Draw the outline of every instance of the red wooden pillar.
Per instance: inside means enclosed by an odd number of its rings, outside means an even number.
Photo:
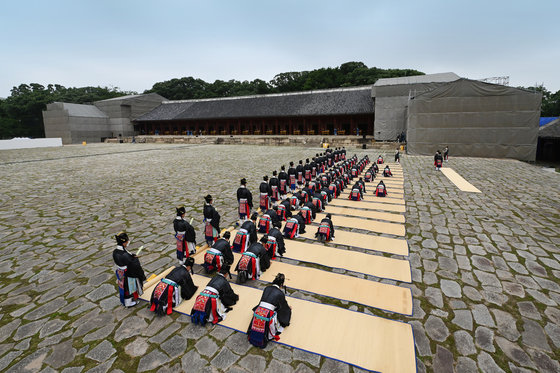
[[[279,134],[279,129],[278,118],[275,118],[275,125],[274,134],[277,135]]]

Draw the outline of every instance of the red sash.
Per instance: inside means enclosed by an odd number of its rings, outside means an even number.
[[[311,179],[311,170],[306,170],[305,173],[305,179],[308,181],[312,180]]]
[[[297,177],[298,183],[302,183],[303,179],[303,175],[302,172],[298,172],[297,175]]]
[[[302,215],[305,220],[305,223],[310,225],[312,216],[311,211],[308,207],[303,207],[301,211],[302,211]]]
[[[282,194],[286,194],[287,190],[286,192],[286,180],[282,179],[280,181],[280,193]]]
[[[277,200],[279,199],[278,196],[278,188],[277,186],[273,186],[271,187],[272,191],[272,198],[273,200]]]
[[[175,238],[176,236],[176,247],[177,251],[185,252],[184,234],[180,233],[176,233]]]
[[[284,233],[287,233],[287,237],[292,238],[294,238],[295,234],[296,234],[297,228],[298,223],[294,221],[288,221],[285,226],[284,231]]]
[[[270,216],[266,215],[264,215],[260,218],[259,223],[259,232],[268,234],[270,227],[271,220]]]
[[[261,193],[260,198],[260,205],[261,209],[265,209],[264,210],[268,209],[269,205],[268,200],[268,194],[265,194]]]
[[[251,256],[247,255],[242,255],[238,264],[238,270],[241,271],[249,271],[249,267],[250,265],[251,276],[252,274],[252,279],[255,280],[257,275],[256,264],[256,259]]]
[[[281,205],[278,205],[277,214],[279,218],[283,221],[287,220],[286,219],[286,208],[283,204],[279,204]]]
[[[233,250],[239,252],[243,253],[245,251],[248,234],[248,233],[240,231],[238,231],[234,239],[233,245]]]
[[[296,180],[295,175],[291,174],[293,175],[289,175],[290,177],[290,183],[291,185],[295,185],[296,184]]]
[[[250,211],[249,206],[249,205],[246,199],[240,199],[239,208],[239,214],[246,215],[248,215]]]

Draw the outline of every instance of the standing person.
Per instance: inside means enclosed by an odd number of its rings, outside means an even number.
[[[161,316],[172,313],[172,308],[178,306],[182,300],[188,300],[194,295],[199,286],[195,286],[191,276],[194,258],[190,257],[181,265],[173,269],[154,289],[150,301],[151,305],[150,310]]]
[[[205,239],[207,244],[211,247],[216,240],[218,239],[220,231],[220,215],[217,211],[212,204],[214,198],[210,195],[205,196],[205,203],[203,209],[204,218],[205,222]]]
[[[294,192],[296,188],[297,174],[296,168],[294,168],[294,164],[291,160],[290,165],[290,166],[287,173],[289,177],[289,181],[290,187],[292,193]]]
[[[304,166],[304,177],[306,181],[307,182],[309,182],[311,180],[312,174],[312,168],[308,158],[306,159],[306,163]]]
[[[281,169],[281,170],[278,176],[279,184],[279,191],[281,199],[285,199],[287,194],[287,191],[289,183],[289,177],[285,170],[285,166],[283,165],[282,164]]]
[[[116,265],[116,274],[121,304],[126,307],[131,307],[138,304],[137,298],[143,294],[143,283],[146,279],[144,272],[136,255],[131,253],[126,249],[130,241],[126,232],[121,232],[114,236],[117,243],[117,247],[113,252],[113,258]]]
[[[243,224],[247,219],[250,214],[250,212],[253,207],[252,194],[246,186],[247,181],[244,177],[240,182],[240,186],[237,191],[237,198],[239,206],[239,214],[240,220],[237,225]]]
[[[260,195],[260,208],[263,212],[269,209],[270,207],[270,199],[272,195],[272,191],[270,186],[268,182],[268,176],[265,175],[259,187]]]
[[[269,181],[269,185],[272,193],[271,197],[271,201],[273,206],[276,206],[280,198],[279,195],[279,184],[280,186],[279,180],[277,177],[277,172],[278,171],[274,170],[272,176]]]
[[[253,316],[248,328],[247,333],[249,342],[253,345],[260,348],[265,348],[268,342],[273,340],[278,341],[282,332],[285,327],[289,326],[291,318],[291,308],[288,304],[282,288],[284,288],[285,277],[282,273],[278,273],[272,283],[264,289],[263,294],[258,305],[253,308]]]
[[[299,189],[303,185],[303,181],[304,177],[303,178],[304,173],[305,169],[304,171],[303,161],[301,160],[300,159],[299,163],[296,168],[297,178],[297,182]]]
[[[395,154],[395,161],[396,163],[400,163],[400,152],[399,148],[397,148]]]
[[[230,266],[226,264],[220,269],[219,273],[210,280],[205,288],[197,297],[194,305],[191,311],[191,321],[195,324],[205,325],[207,321],[216,324],[226,318],[226,313],[232,310],[232,306],[236,304],[240,297],[234,292],[225,275],[229,274],[231,279]]]
[[[184,263],[185,259],[196,252],[196,234],[193,226],[184,219],[186,213],[185,206],[176,208],[177,216],[173,223],[173,225],[175,232],[176,244],[177,258],[180,265]]]
[[[434,162],[435,170],[438,171],[441,169],[443,161],[443,158],[440,150],[437,150],[437,151],[434,157]]]
[[[229,241],[231,234],[228,230],[224,234],[223,238],[218,239],[211,248],[207,250],[204,256],[204,262],[202,265],[204,268],[206,273],[210,273],[216,271],[220,271],[220,269],[226,265],[230,265],[234,262],[234,258]]]
[[[448,162],[449,151],[449,147],[447,145],[444,149],[444,152],[443,157],[445,162]]]

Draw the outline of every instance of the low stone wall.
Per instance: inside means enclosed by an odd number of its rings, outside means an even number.
[[[158,143],[181,144],[228,144],[259,145],[319,147],[324,143],[328,143],[330,147],[361,147],[365,144],[367,148],[372,148],[390,150],[396,149],[399,143],[393,142],[377,142],[370,136],[365,138],[356,136],[276,136],[272,135],[266,136],[245,136],[241,135],[231,136],[176,136],[170,135],[160,136],[150,135],[148,136],[135,136],[134,140],[138,143]],[[105,140],[109,143],[119,143],[119,139],[114,138]],[[122,141],[128,143],[132,142],[132,137],[123,137]]]

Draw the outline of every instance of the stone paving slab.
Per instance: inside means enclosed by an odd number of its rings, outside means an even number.
[[[101,144],[55,148],[10,150],[0,152],[0,292],[0,370],[5,371],[188,371],[246,372],[250,371],[361,372],[358,368],[275,344],[262,351],[249,346],[242,333],[221,334],[211,327],[198,329],[186,318],[175,316],[157,318],[143,307],[125,309],[117,303],[111,253],[115,245],[111,235],[125,228],[132,238],[132,247],[145,246],[140,262],[151,272],[159,272],[176,262],[173,245],[172,226],[175,205],[184,204],[201,240],[203,195],[212,194],[225,224],[235,222],[235,192],[240,178],[247,177],[250,190],[256,191],[262,177],[291,160],[304,159],[323,150],[306,148],[209,145]],[[406,230],[414,281],[411,285],[388,280],[382,281],[410,288],[415,299],[413,317],[395,315],[348,302],[337,302],[300,291],[291,291],[291,295],[411,323],[415,331],[418,371],[521,371],[560,372],[560,281],[560,176],[519,161],[475,158],[452,158],[448,164],[481,190],[480,194],[465,193],[452,186],[444,175],[433,170],[430,157],[402,155],[406,209]],[[349,153],[377,157],[380,151],[349,149]],[[161,346],[171,340],[175,346]]]

